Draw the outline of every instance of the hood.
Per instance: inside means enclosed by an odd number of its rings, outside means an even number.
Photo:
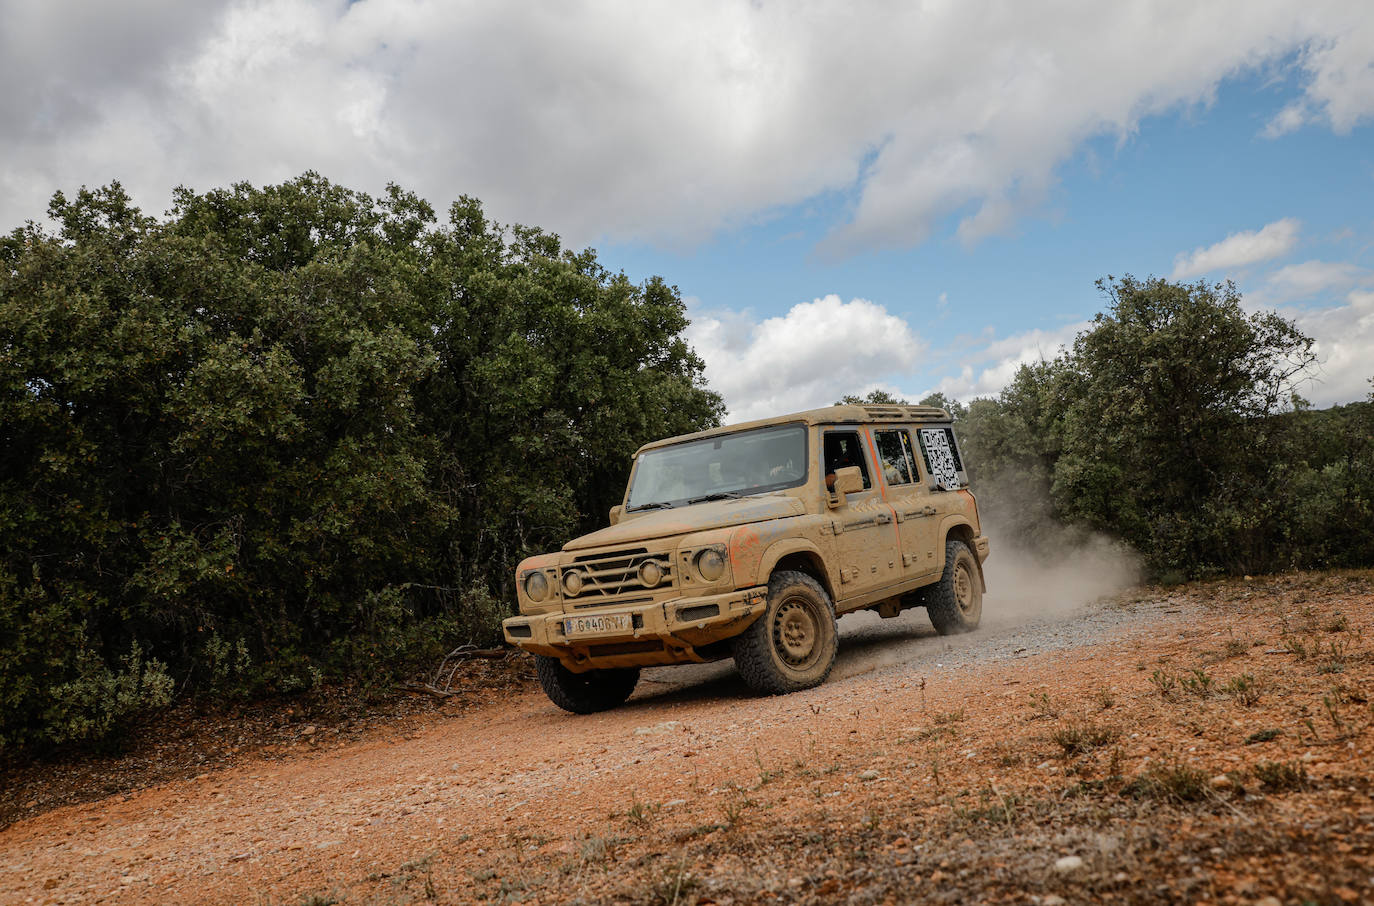
[[[618,524],[570,540],[562,547],[565,552],[599,547],[617,546],[705,530],[800,515],[806,510],[801,500],[785,496],[759,496],[708,502],[630,515]]]

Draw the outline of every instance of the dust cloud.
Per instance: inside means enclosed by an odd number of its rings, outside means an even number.
[[[1054,537],[1050,542],[1042,533],[1031,543],[1021,542],[1015,535],[999,531],[996,525],[987,525],[985,531],[992,543],[992,551],[984,566],[987,591],[984,601],[983,625],[1000,627],[1017,625],[1029,619],[1067,615],[1089,603],[1139,583],[1142,575],[1140,560],[1129,548],[1105,536],[1055,527],[1045,530]]]
[[[965,663],[1006,660],[1095,638],[1113,623],[1088,605],[1140,582],[1140,561],[1127,547],[1104,536],[1048,523],[1025,535],[1001,530],[984,520],[984,530],[993,546],[984,567],[987,587],[979,631],[964,635],[938,637],[921,607],[885,621],[872,612],[851,613],[841,620],[841,647],[833,678],[844,678],[899,664],[922,672]]]

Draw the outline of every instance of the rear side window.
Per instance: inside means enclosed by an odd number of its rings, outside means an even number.
[[[904,430],[881,430],[874,433],[880,465],[888,486],[906,485],[913,481],[914,465],[908,433]]]
[[[952,428],[924,428],[919,430],[919,442],[925,467],[935,487],[947,490],[951,490],[967,486],[968,482]]]

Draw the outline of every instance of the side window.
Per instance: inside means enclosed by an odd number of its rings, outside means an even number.
[[[857,466],[861,470],[864,490],[871,489],[871,480],[859,434],[855,431],[831,431],[824,434],[824,471],[828,487],[834,472],[839,468]]]
[[[953,490],[967,485],[967,480],[954,437],[952,428],[927,428],[919,430],[919,440],[926,469],[936,487],[946,490]]]
[[[906,430],[882,430],[874,432],[878,456],[885,479],[889,486],[906,485],[913,481],[913,462],[909,456],[910,446]]]

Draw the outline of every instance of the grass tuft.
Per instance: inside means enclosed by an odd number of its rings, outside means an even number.
[[[1122,790],[1122,794],[1139,799],[1155,799],[1177,804],[1202,802],[1215,798],[1215,793],[1210,785],[1206,772],[1176,761],[1152,763],[1147,770],[1130,781]]]
[[[1083,754],[1106,745],[1118,739],[1120,735],[1119,729],[1083,722],[1070,722],[1054,730],[1051,736],[1052,741],[1059,745],[1066,757]]]
[[[1307,788],[1308,778],[1304,766],[1299,762],[1274,762],[1264,761],[1256,764],[1251,771],[1263,789],[1269,792],[1285,792],[1301,790]]]

